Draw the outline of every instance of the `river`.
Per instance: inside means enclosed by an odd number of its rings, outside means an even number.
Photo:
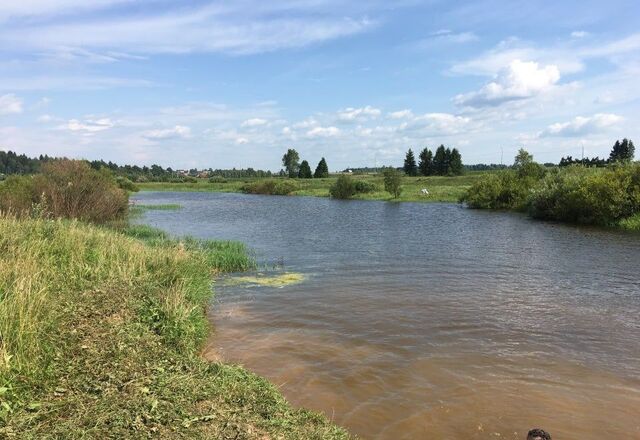
[[[454,204],[393,203],[298,197],[254,196],[240,194],[145,192],[133,196],[134,201],[147,204],[180,203],[181,211],[148,211],[138,220],[178,235],[243,241],[254,250],[260,263],[305,275],[303,283],[280,287],[218,286],[210,316],[215,328],[206,353],[242,365],[274,382],[293,404],[324,412],[329,418],[365,439],[481,439],[490,438],[525,439],[528,428],[543,427],[558,439],[640,439],[640,235],[535,221],[518,214],[470,210]]]

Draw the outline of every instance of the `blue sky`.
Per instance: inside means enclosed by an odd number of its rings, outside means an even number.
[[[508,1],[484,0],[469,2],[401,0],[391,1],[288,0],[268,2],[253,0],[220,1],[114,0],[4,0],[0,6],[0,147],[23,153],[110,160],[122,163],[205,168],[249,167],[278,170],[283,152],[292,146],[314,165],[324,155],[331,169],[401,163],[405,150],[444,145],[459,148],[466,163],[510,162],[520,146],[529,149],[537,160],[557,162],[563,155],[606,155],[616,138],[640,139],[640,1]]]

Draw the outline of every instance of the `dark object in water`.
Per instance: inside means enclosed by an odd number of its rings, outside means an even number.
[[[541,429],[536,428],[529,431],[527,436],[527,440],[551,440],[551,435],[545,431]]]

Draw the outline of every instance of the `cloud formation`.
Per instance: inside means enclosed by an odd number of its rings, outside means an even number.
[[[69,120],[67,124],[60,127],[75,132],[82,132],[88,134],[95,133],[113,128],[114,124],[110,118],[101,118],[99,119],[88,119],[81,121],[77,119],[73,119]]]
[[[624,119],[620,116],[615,114],[599,113],[588,117],[578,116],[568,122],[556,123],[549,126],[537,135],[540,137],[577,137],[600,132],[618,124]]]
[[[360,108],[349,108],[342,110],[338,112],[338,119],[343,122],[365,121],[371,119],[375,119],[381,115],[381,110],[370,106]]]
[[[294,48],[368,31],[376,23],[354,10],[353,16],[335,11],[326,4],[319,15],[308,2],[289,1],[282,4],[242,1],[228,3],[213,1],[190,7],[181,3],[157,2],[144,13],[121,15],[103,13],[128,0],[101,0],[89,2],[74,0],[33,0],[15,5],[0,13],[0,18],[13,18],[0,27],[0,44],[7,47],[18,47],[56,52],[65,56],[81,56],[97,62],[108,62],[123,56],[133,56],[137,54],[211,52],[246,54],[265,52],[286,48]],[[55,19],[60,15],[65,15],[64,23]]]
[[[191,132],[191,128],[186,126],[180,125],[176,125],[172,128],[160,129],[151,130],[147,131],[142,135],[146,138],[152,140],[162,140],[180,138],[186,138],[190,136]]]
[[[530,98],[549,89],[560,80],[560,72],[557,66],[549,65],[542,67],[536,62],[531,61],[525,62],[517,59],[512,61],[498,73],[494,80],[490,82],[477,91],[458,95],[453,99],[457,105],[474,108],[497,106],[506,102]]]
[[[4,115],[17,114],[22,113],[23,109],[23,100],[13,94],[0,95],[0,116]]]

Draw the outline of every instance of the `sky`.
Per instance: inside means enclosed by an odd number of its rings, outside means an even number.
[[[324,156],[332,170],[364,166],[401,165],[406,149],[436,148],[440,144],[460,149],[464,163],[511,163],[518,149],[524,147],[540,162],[557,162],[563,156],[607,156],[616,138],[640,139],[640,4],[637,0],[582,1],[496,0],[459,1],[417,0],[284,0],[267,2],[258,0],[2,0],[0,7],[0,148],[27,154],[110,160],[120,164],[159,165],[177,168],[247,168],[279,170],[285,149],[294,148],[313,166]]]

